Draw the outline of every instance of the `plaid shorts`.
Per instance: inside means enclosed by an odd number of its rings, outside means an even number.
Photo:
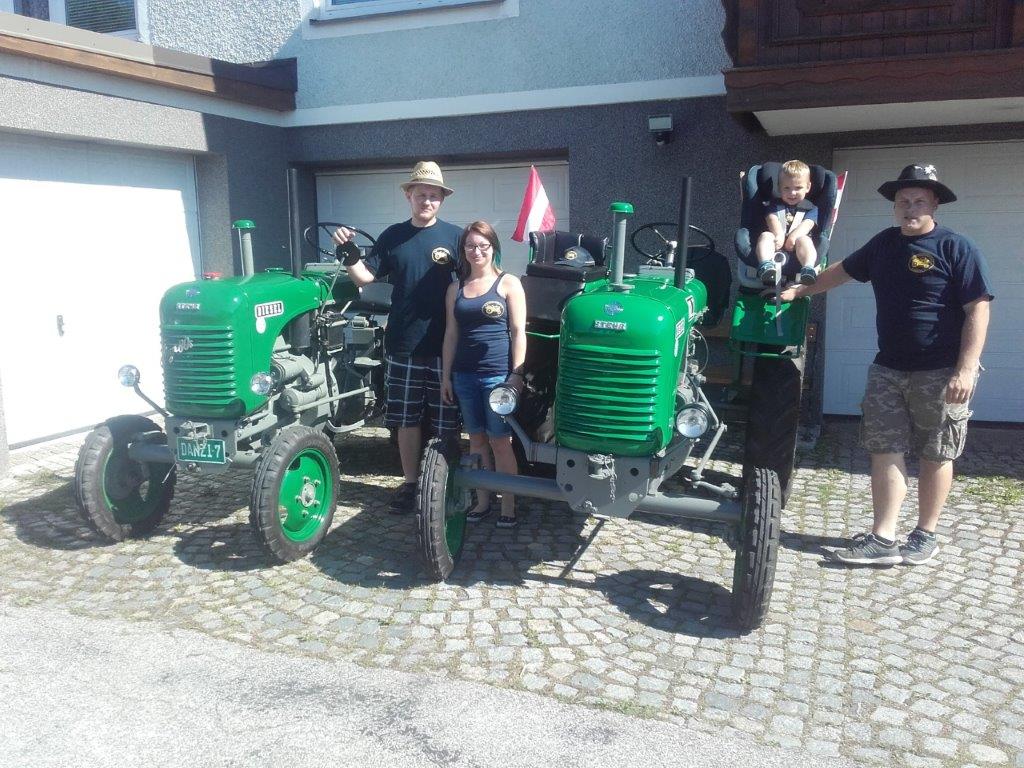
[[[424,406],[428,409],[431,428],[436,436],[444,438],[455,434],[458,427],[458,406],[443,403],[440,388],[440,359],[403,356],[387,356],[385,377],[386,399],[384,426],[400,428],[418,426],[423,422]]]
[[[873,363],[869,369],[866,390],[862,405],[861,444],[871,453],[905,453],[912,450],[920,457],[933,462],[952,461],[964,451],[968,421],[971,415],[968,404],[945,403],[946,387],[953,373],[953,368],[924,371],[899,371]]]

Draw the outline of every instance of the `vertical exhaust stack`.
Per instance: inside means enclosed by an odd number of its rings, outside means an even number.
[[[624,271],[624,261],[625,245],[628,217],[633,214],[634,210],[632,205],[626,202],[616,202],[611,205],[610,209],[613,215],[613,226],[611,288],[618,291],[629,291],[632,286],[624,283],[623,277]]]
[[[292,275],[298,280],[302,275],[302,230],[300,217],[299,194],[299,170],[292,166],[287,173],[289,208],[290,242],[290,251]],[[304,313],[293,320],[290,325],[290,342],[292,347],[297,350],[302,350],[309,347],[311,333],[309,313]]]
[[[691,180],[690,176],[684,176],[682,182],[678,228],[678,247],[677,256],[675,261],[674,284],[677,288],[683,288],[686,281],[686,273],[688,250]]]

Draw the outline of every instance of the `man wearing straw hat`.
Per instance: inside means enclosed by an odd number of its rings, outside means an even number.
[[[875,297],[879,353],[870,367],[864,400],[861,441],[871,455],[871,480],[874,523],[871,533],[857,535],[850,547],[832,552],[833,559],[842,563],[867,565],[922,564],[933,560],[940,550],[935,531],[953,479],[953,461],[961,455],[965,444],[970,399],[977,382],[993,296],[982,256],[968,239],[938,224],[934,216],[939,205],[956,201],[955,193],[939,181],[933,165],[913,165],[905,167],[898,178],[880,185],[879,194],[894,203],[895,227],[882,231],[861,248],[823,272],[816,284],[791,287],[780,293],[784,301],[829,290],[851,279],[871,282]],[[901,546],[896,543],[897,517],[908,488],[904,454],[912,448],[919,456],[918,524]]]
[[[390,508],[394,514],[412,511],[422,444],[421,426],[424,408],[428,408],[436,434],[443,438],[453,435],[457,427],[458,407],[444,402],[440,394],[440,358],[444,332],[446,291],[453,278],[461,229],[438,218],[438,211],[445,198],[454,192],[444,182],[441,170],[435,162],[423,161],[416,164],[408,180],[400,184],[410,205],[411,217],[384,230],[366,260],[361,260],[358,250],[344,247],[355,234],[343,226],[332,234],[341,259],[354,283],[361,286],[378,279],[388,278],[393,287],[389,317],[385,334],[386,382],[385,426],[396,428],[404,480],[391,499]]]

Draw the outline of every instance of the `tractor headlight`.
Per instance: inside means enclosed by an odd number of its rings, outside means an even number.
[[[121,385],[127,387],[132,388],[136,386],[140,380],[140,372],[134,365],[123,365],[118,371],[118,378]]]
[[[504,385],[499,385],[490,391],[488,398],[489,406],[493,412],[501,416],[507,416],[514,412],[517,404],[518,394],[514,388]]]
[[[711,424],[711,417],[707,408],[701,403],[692,403],[683,407],[677,414],[675,420],[676,430],[684,437],[690,439],[697,439],[707,432]]]
[[[265,396],[269,394],[272,390],[274,385],[274,378],[270,373],[262,372],[258,372],[251,377],[250,382],[250,387],[253,392],[258,395]]]

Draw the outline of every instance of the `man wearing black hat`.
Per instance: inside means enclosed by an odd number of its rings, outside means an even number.
[[[964,451],[970,399],[976,385],[989,319],[989,302],[993,298],[983,259],[971,241],[935,222],[937,206],[957,200],[953,192],[938,180],[934,165],[912,165],[904,168],[898,179],[882,184],[878,192],[893,203],[897,226],[882,231],[861,248],[823,272],[815,284],[793,286],[780,292],[783,301],[827,291],[852,279],[873,284],[879,352],[869,370],[862,412],[861,441],[871,455],[874,524],[871,533],[856,536],[851,546],[831,553],[835,560],[853,565],[926,564],[940,552],[935,533],[938,519],[952,483],[953,461]],[[920,458],[918,525],[901,545],[896,544],[897,517],[908,488],[904,454],[912,448]]]

